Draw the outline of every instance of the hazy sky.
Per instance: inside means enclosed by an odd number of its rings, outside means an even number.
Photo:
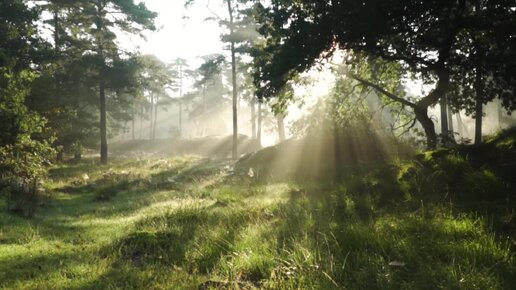
[[[212,15],[206,7],[207,3],[210,3],[210,8],[225,17],[224,11],[217,7],[223,0],[198,0],[192,7],[185,9],[183,0],[143,0],[149,9],[159,13],[156,22],[157,32],[147,33],[147,40],[142,40],[137,37],[132,37],[132,41],[135,45],[139,46],[142,53],[154,54],[163,61],[168,62],[178,57],[184,58],[190,61],[191,65],[198,66],[201,62],[197,57],[214,53],[219,53],[223,51],[224,45],[220,40],[221,29],[216,21],[205,21],[206,18]]]

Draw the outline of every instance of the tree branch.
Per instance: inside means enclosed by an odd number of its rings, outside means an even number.
[[[398,137],[399,137],[405,134],[416,125],[417,119],[415,118],[406,123],[394,129],[398,129],[404,127],[410,123],[411,122],[412,122],[409,127],[399,134]]]
[[[208,0],[208,3],[207,1],[206,7],[210,13],[216,17],[218,19],[220,20],[218,21],[224,21],[224,19],[222,18],[217,14],[210,8],[210,1]]]
[[[404,105],[412,108],[416,108],[416,104],[410,102],[405,99],[387,91],[380,86],[369,81],[361,78],[351,73],[347,73],[348,76],[364,85],[368,86],[372,88],[381,93],[387,97]]]

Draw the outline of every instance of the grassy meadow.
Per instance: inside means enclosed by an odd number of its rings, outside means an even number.
[[[9,214],[0,205],[0,288],[5,289],[514,289],[516,285],[516,269],[514,233],[515,210],[513,200],[500,199],[486,205],[479,201],[460,203],[448,198],[422,198],[408,195],[411,184],[406,176],[414,164],[399,162],[365,175],[352,176],[339,184],[289,181],[259,181],[245,172],[236,170],[230,161],[216,161],[195,157],[177,157],[146,160],[119,160],[108,166],[100,166],[92,161],[53,167],[35,218],[25,219]]]

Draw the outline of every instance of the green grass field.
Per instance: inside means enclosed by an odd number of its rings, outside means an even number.
[[[259,183],[246,176],[234,176],[230,162],[214,161],[192,157],[142,161],[118,161],[109,166],[100,166],[91,162],[52,167],[44,198],[34,219],[23,219],[7,213],[0,201],[0,288],[7,289],[516,289],[516,267],[514,234],[502,228],[515,220],[515,205],[503,200],[494,204],[495,212],[448,201],[429,201],[407,196],[388,198],[392,189],[383,182],[369,182],[364,190],[362,177],[355,177],[341,184],[327,184],[284,182]]]

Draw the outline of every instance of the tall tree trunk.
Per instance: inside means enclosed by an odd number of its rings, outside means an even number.
[[[182,112],[183,92],[183,65],[182,60],[179,64],[180,81],[179,88],[179,129],[179,136],[181,139],[182,135]]]
[[[444,146],[447,146],[449,140],[448,121],[447,103],[447,99],[446,96],[442,96],[440,99],[439,103],[440,107],[441,123],[441,133],[442,141]]]
[[[433,122],[428,116],[428,107],[416,107],[415,109],[414,107],[415,116],[418,121],[421,125],[422,126],[426,136],[426,140],[427,148],[431,150],[436,148],[437,144],[437,135],[435,131],[435,127]]]
[[[182,99],[180,99],[179,104],[179,129],[178,127],[179,131],[179,136],[181,139],[182,135],[182,110],[183,112],[182,105]]]
[[[56,161],[57,163],[61,163],[64,159],[64,149],[60,148],[58,148],[56,157]]]
[[[453,119],[453,114],[449,105],[447,109],[448,117],[448,130],[452,137],[453,137],[454,128]]]
[[[108,156],[107,133],[107,120],[106,105],[105,86],[104,81],[105,80],[101,79],[99,88],[100,94],[99,92],[100,98],[100,122],[101,144],[101,149],[100,147],[101,155],[101,164],[107,164],[108,160]]]
[[[279,114],[276,116],[278,128],[278,133],[279,141],[281,142],[285,141],[286,137],[285,132],[284,120],[284,116],[281,114]]]
[[[237,90],[236,67],[236,59],[235,42],[232,40],[230,44],[231,52],[232,77],[232,101],[233,123],[233,140],[232,157],[235,161],[238,157],[238,126],[237,107],[238,103],[237,96],[238,98]],[[234,28],[233,9],[231,0],[227,0],[228,10],[230,21],[229,20],[230,30],[230,35],[233,36],[234,32]]]
[[[151,139],[155,139],[156,137],[157,118],[158,112],[158,97],[156,97],[156,103],[154,107],[154,122],[152,132],[153,130],[153,138]]]
[[[436,86],[429,94],[416,103],[416,107],[414,108],[415,116],[422,126],[425,132],[427,141],[427,148],[431,150],[436,148],[437,144],[437,135],[435,131],[435,127],[433,121],[429,118],[428,113],[428,108],[433,105],[435,105],[440,99],[444,98],[449,89],[450,81],[450,77],[448,71],[444,68],[444,64],[441,65],[443,66],[436,71],[438,79]],[[448,57],[444,57],[445,60]]]
[[[338,126],[334,122],[333,127],[334,149],[334,164],[333,169],[335,170],[334,175],[334,181],[336,182],[340,180],[342,176],[343,171],[342,160],[341,149],[342,151],[341,144],[341,139]]]
[[[136,114],[136,110],[135,105],[133,105],[132,124],[132,140],[135,140],[135,124]]]
[[[152,133],[153,123],[154,117],[153,119],[154,105],[154,96],[152,92],[151,91],[150,97],[151,95],[150,110],[150,116],[149,135],[149,139],[152,140],[153,138]]]
[[[60,28],[58,10],[56,6],[53,11],[54,23],[54,39],[55,45],[54,49],[55,57],[55,62],[59,64],[60,58],[60,36],[59,32]],[[61,85],[59,72],[59,68],[56,68],[56,70],[54,73],[55,97],[56,102],[60,105],[61,97]],[[64,148],[62,144],[59,140],[55,140],[57,141],[55,145],[59,145],[57,151],[56,162],[61,163],[64,159]]]
[[[138,133],[139,139],[142,139],[143,123],[144,110],[143,106],[140,110],[140,116],[139,121],[140,119],[139,126],[139,131]]]
[[[101,62],[99,72],[99,91],[100,113],[100,132],[101,136],[100,153],[100,160],[101,164],[107,164],[108,160],[107,128],[106,98],[105,91],[105,87],[104,72],[106,64],[104,52],[104,48],[102,37],[102,32],[104,28],[103,18],[104,10],[104,2],[97,2],[97,17],[96,21],[97,35],[96,41],[97,41],[98,54]]]
[[[135,140],[135,120],[133,115],[132,124],[132,129],[131,127],[132,135],[132,140]]]
[[[476,67],[475,84],[476,103],[475,106],[475,144],[477,145],[481,144],[482,140],[482,126],[483,108],[483,104],[482,100],[483,96],[483,90],[482,77],[480,71],[480,67],[478,66]],[[476,14],[479,14],[481,9],[481,0],[477,0],[475,6]],[[480,47],[477,45],[475,45],[476,55],[477,53],[477,58],[481,56]]]
[[[258,118],[257,125],[257,134],[256,138],[259,144],[261,145],[262,129],[262,103],[259,99],[258,103],[258,107],[257,118]]]
[[[452,111],[449,105],[448,105],[447,109],[448,117],[448,129],[450,141],[453,143],[456,143],[455,139],[455,135],[453,121],[453,116]]]
[[[475,107],[475,141],[474,141],[477,145],[482,143],[482,130],[483,106],[482,101],[478,99],[479,98],[478,96],[480,92],[477,91],[477,98],[476,102]]]
[[[256,103],[256,99],[253,97],[250,103],[251,109],[251,122],[252,138],[255,139],[256,139],[256,109],[255,105]]]
[[[437,145],[437,135],[435,131],[435,127],[433,122],[428,115],[428,108],[436,104],[449,90],[450,78],[448,71],[444,67],[444,62],[440,61],[440,68],[436,69],[436,72],[438,79],[436,86],[430,93],[415,103],[409,101],[385,90],[385,89],[378,85],[352,74],[349,74],[350,77],[365,85],[373,88],[387,97],[408,107],[412,108],[414,111],[416,120],[420,123],[424,130],[426,138],[427,149],[435,149]],[[447,55],[443,58],[446,59]]]
[[[56,8],[54,8],[53,18],[54,22],[54,36],[55,48],[54,46],[55,59],[56,63],[59,63],[60,57],[60,33],[59,35],[60,30],[59,17],[57,6]],[[61,84],[60,79],[59,70],[57,67],[54,75],[55,89],[55,97],[57,102],[59,103],[61,96]]]

